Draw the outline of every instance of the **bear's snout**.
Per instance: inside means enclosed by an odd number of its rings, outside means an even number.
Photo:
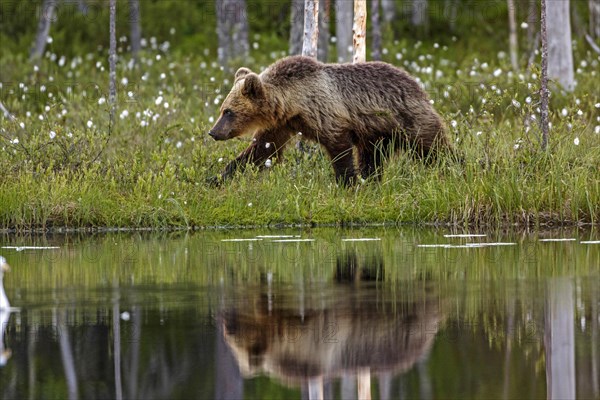
[[[209,130],[208,135],[212,137],[213,139],[218,141],[223,140],[227,140],[229,136],[228,134],[224,134],[221,130],[217,130],[213,128],[214,129]]]

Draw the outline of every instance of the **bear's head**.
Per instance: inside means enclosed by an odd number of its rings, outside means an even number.
[[[222,104],[220,111],[220,115],[214,126],[209,130],[209,135],[216,140],[228,140],[245,134],[252,133],[259,129],[265,128],[268,124],[269,118],[268,103],[265,88],[259,76],[247,68],[242,67],[235,74],[234,86]]]

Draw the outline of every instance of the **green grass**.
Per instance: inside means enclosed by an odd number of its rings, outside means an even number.
[[[382,182],[368,181],[349,189],[337,186],[328,159],[319,148],[311,154],[301,154],[291,145],[284,160],[262,173],[251,169],[218,189],[204,184],[249,143],[247,139],[216,143],[205,134],[231,84],[232,75],[219,68],[208,50],[189,57],[178,52],[146,49],[138,66],[130,67],[128,54],[122,51],[118,69],[119,90],[116,126],[108,128],[108,69],[106,51],[82,52],[80,56],[61,55],[53,46],[35,70],[22,53],[3,52],[0,61],[1,100],[17,119],[0,118],[0,229],[124,227],[181,228],[241,225],[311,224],[426,223],[487,226],[598,223],[600,215],[600,106],[597,91],[599,58],[581,45],[575,49],[578,86],[573,94],[555,92],[552,97],[550,150],[546,153],[539,151],[539,128],[532,115],[539,117],[538,71],[511,72],[508,59],[492,47],[470,53],[473,39],[468,34],[454,42],[386,43],[386,60],[402,67],[422,81],[448,125],[450,137],[465,161],[464,166],[443,158],[429,167],[400,152],[386,162]],[[267,36],[256,39],[259,48],[248,61],[236,63],[260,70],[283,55],[284,41]]]

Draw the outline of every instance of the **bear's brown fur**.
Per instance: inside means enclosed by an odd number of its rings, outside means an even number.
[[[237,170],[250,163],[262,167],[269,158],[280,159],[282,150],[292,137],[300,132],[302,137],[320,143],[330,155],[337,179],[344,184],[351,184],[356,177],[353,150],[356,146],[360,172],[364,178],[381,173],[382,149],[389,146],[413,148],[418,156],[425,157],[435,153],[436,149],[450,148],[442,121],[430,103],[427,95],[413,78],[404,71],[389,64],[381,62],[369,62],[353,64],[323,64],[309,57],[293,56],[278,61],[258,75],[245,67],[236,71],[234,87],[223,102],[219,119],[209,133],[215,140],[226,140],[249,133],[254,134],[253,143],[226,167],[220,178],[216,178],[215,182],[228,178]]]

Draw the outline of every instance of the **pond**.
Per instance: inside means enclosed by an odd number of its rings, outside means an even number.
[[[42,398],[211,399],[371,398],[376,399],[423,398],[600,398],[600,246],[598,232],[586,230],[555,230],[543,232],[456,232],[445,229],[383,228],[346,230],[322,228],[309,230],[205,231],[194,233],[111,233],[86,235],[0,236],[0,251],[11,267],[2,280],[12,308],[0,311],[0,395],[2,399]]]

